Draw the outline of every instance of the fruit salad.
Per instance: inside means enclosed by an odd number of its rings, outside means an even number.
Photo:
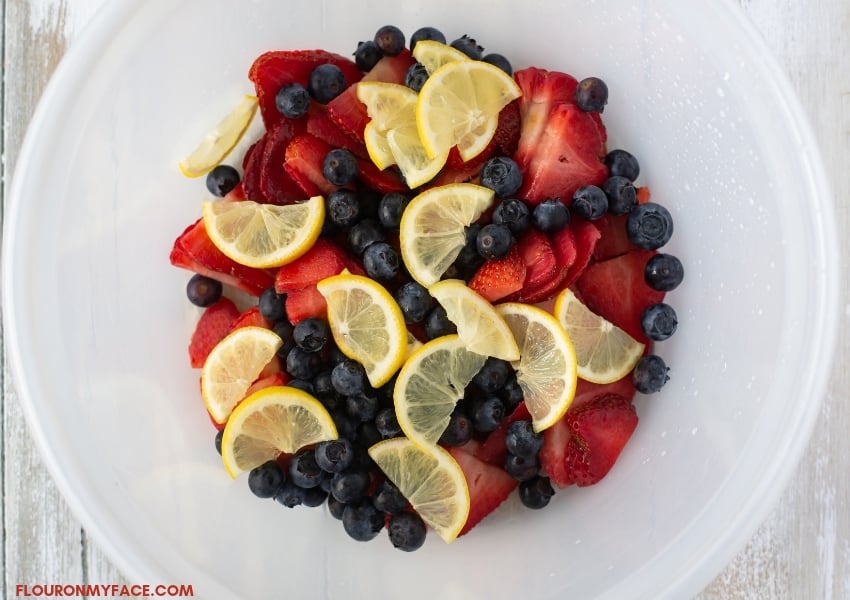
[[[174,240],[170,263],[193,272],[185,292],[200,313],[189,343],[188,366],[200,372],[199,414],[208,413],[225,474],[246,480],[251,493],[290,508],[324,506],[354,541],[372,540],[385,530],[394,547],[407,552],[421,547],[430,531],[448,543],[469,532],[515,493],[522,505],[534,511],[557,503],[556,493],[579,493],[575,488],[596,484],[610,472],[638,424],[634,395],[658,393],[668,379],[668,366],[657,350],[677,329],[676,311],[663,299],[684,280],[681,260],[661,250],[674,233],[672,216],[639,181],[639,160],[626,149],[608,148],[604,115],[609,87],[602,79],[515,65],[502,54],[488,53],[468,34],[449,41],[441,30],[424,26],[408,37],[390,24],[353,48],[353,58],[325,50],[274,50],[257,57],[247,72],[254,88],[179,165],[186,177],[204,177],[210,197],[199,205],[199,217]],[[258,111],[263,132],[241,157],[232,153]]]

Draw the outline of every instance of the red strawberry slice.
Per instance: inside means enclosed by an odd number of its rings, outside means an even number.
[[[285,303],[285,307],[288,319],[292,324],[296,324],[302,320],[311,317],[325,318],[327,314],[327,305],[325,300],[314,284],[300,289],[288,292]]]
[[[506,256],[500,259],[486,261],[473,276],[469,283],[469,287],[491,302],[495,302],[521,290],[526,276],[526,265],[515,245]]]
[[[349,87],[326,105],[327,116],[336,126],[357,141],[365,146],[364,137],[364,130],[370,119],[365,106],[357,97],[356,85]]]
[[[363,159],[358,159],[359,171],[358,177],[367,187],[378,191],[382,193],[397,192],[408,192],[408,188],[398,173],[394,168],[388,168],[382,171],[378,169],[370,159]]]
[[[326,108],[319,106],[312,106],[306,125],[307,132],[332,146],[336,148],[345,148],[361,158],[368,159],[368,152],[361,140],[362,136],[355,136],[344,130],[329,117]]]
[[[530,228],[517,240],[516,247],[526,267],[526,275],[518,299],[524,302],[534,302],[529,299],[535,297],[539,290],[549,285],[555,277],[557,266],[555,254],[547,236],[538,230]]]
[[[199,219],[185,230],[175,241],[170,256],[171,264],[218,280],[225,284],[235,287],[255,296],[259,295],[274,283],[274,276],[270,271],[243,266],[227,257],[212,243],[205,230],[202,219]]]
[[[449,452],[459,465],[465,476],[469,490],[470,498],[470,510],[466,523],[459,535],[463,535],[472,529],[485,517],[491,513],[503,503],[517,486],[518,482],[509,476],[502,467],[489,464],[477,458],[462,448],[448,448]]]
[[[577,219],[571,225],[576,242],[576,256],[564,280],[559,288],[559,291],[572,285],[581,275],[587,267],[593,257],[594,249],[601,239],[602,233],[595,223]]]
[[[446,162],[446,169],[459,169],[468,168],[474,165],[482,165],[488,160],[496,156],[513,156],[519,142],[521,130],[520,101],[516,99],[504,107],[500,113],[497,128],[491,141],[480,154],[464,163],[456,147],[451,149]]]
[[[520,301],[531,304],[542,302],[550,298],[565,287],[564,283],[575,260],[577,252],[577,246],[572,224],[554,233],[549,235],[549,241],[555,260],[556,265],[555,274],[546,282],[540,286],[532,289],[523,289],[519,297]]]
[[[189,351],[190,364],[192,368],[201,368],[210,352],[230,331],[233,323],[237,320],[240,314],[233,302],[229,298],[223,297],[205,309],[197,323],[190,340]]]
[[[484,442],[474,453],[476,457],[490,464],[503,467],[507,454],[505,438],[510,423],[519,420],[528,420],[532,419],[525,403],[520,403],[509,416],[504,419],[495,430],[488,434]]]
[[[544,432],[544,445],[540,453],[541,466],[548,474],[552,482],[562,488],[574,483],[580,487],[597,483],[609,472],[637,426],[638,417],[634,407],[629,400],[616,394],[605,394],[568,412],[563,419]]]
[[[245,198],[255,201],[263,201],[264,197],[261,190],[262,168],[265,148],[267,140],[267,134],[264,134],[248,148],[243,158],[243,175],[241,183],[243,187]]]
[[[302,120],[283,119],[265,134],[266,142],[263,150],[260,168],[260,192],[265,202],[281,205],[293,203],[304,199],[305,193],[286,171],[284,167],[286,150],[292,139],[306,130],[306,123]]]
[[[307,252],[297,259],[279,268],[275,280],[275,288],[278,293],[290,293],[315,284],[325,278],[338,274],[347,267],[346,255],[341,249],[331,242],[320,238]]]
[[[606,384],[598,384],[586,381],[579,378],[577,382],[575,396],[569,410],[576,410],[585,405],[602,396],[613,394],[623,397],[630,401],[633,399],[636,393],[631,374],[631,373],[614,382]]]
[[[524,173],[523,185],[517,195],[534,205],[549,197],[559,197],[569,203],[576,189],[587,184],[601,185],[607,177],[608,169],[600,159],[604,154],[604,144],[596,125],[589,115],[573,104],[557,104],[551,111],[539,136],[532,147],[525,146],[522,136],[515,159]]]
[[[522,124],[522,131],[515,157],[519,164],[524,165],[529,163],[546,128],[551,111],[556,105],[574,102],[575,89],[578,83],[576,79],[565,73],[531,67],[517,71],[514,75],[515,80],[522,91],[522,96],[518,99]]]
[[[409,50],[405,49],[396,56],[389,56],[381,58],[369,72],[363,75],[362,81],[376,81],[404,85],[407,72],[411,65],[416,62]]]
[[[269,387],[286,385],[292,378],[286,372],[281,370],[275,373],[257,379],[248,389],[245,395],[246,397],[258,391]]]
[[[318,65],[332,63],[341,69],[349,86],[360,80],[362,74],[351,59],[323,50],[299,50],[297,51],[269,51],[259,56],[251,66],[248,77],[255,84],[260,110],[267,130],[283,118],[275,105],[275,95],[285,83],[298,83],[306,87],[311,73]]]
[[[273,327],[273,323],[261,315],[258,307],[254,306],[242,312],[231,326],[231,331],[243,327],[251,326],[267,328],[271,330]]]
[[[665,293],[651,289],[644,281],[644,270],[646,263],[656,252],[652,251],[637,250],[605,261],[595,263],[589,266],[577,281],[576,285],[585,304],[594,312],[623,329],[637,340],[645,343],[649,341],[643,333],[641,326],[641,315],[647,307],[663,300]]]
[[[633,250],[638,249],[628,239],[626,228],[626,223],[629,215],[613,215],[609,214],[600,220],[601,238],[594,249],[593,256],[594,260],[602,261],[619,256]]]
[[[285,152],[285,170],[309,197],[324,194],[328,194],[338,188],[328,182],[322,171],[322,165],[326,155],[334,147],[310,134],[303,134],[295,137],[288,145]]]

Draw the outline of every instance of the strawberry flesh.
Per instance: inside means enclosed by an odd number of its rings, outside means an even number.
[[[323,175],[322,167],[325,156],[334,147],[311,135],[306,133],[297,136],[290,141],[285,152],[284,166],[287,173],[301,188],[307,196],[326,195],[335,190],[337,186],[332,185]]]
[[[514,246],[507,255],[499,259],[486,261],[476,272],[469,282],[468,286],[492,303],[502,299],[521,290],[526,276],[526,265],[518,249]]]
[[[540,289],[547,287],[556,276],[557,263],[555,255],[547,235],[531,227],[518,240],[516,246],[526,267],[526,275],[520,292],[517,296],[518,300],[524,302],[533,302],[532,298],[536,297]]]
[[[233,324],[240,316],[238,309],[230,299],[223,297],[205,309],[197,323],[190,340],[189,351],[190,364],[192,368],[201,368],[212,350],[230,331]]]
[[[344,130],[331,119],[326,108],[319,106],[313,106],[310,111],[306,127],[307,132],[334,147],[347,149],[359,157],[365,159],[369,158],[365,145],[362,140],[362,136],[356,136]]]
[[[489,464],[469,453],[463,448],[448,448],[449,452],[457,462],[464,474],[469,489],[470,499],[470,510],[466,523],[459,535],[463,535],[473,528],[485,517],[491,513],[503,503],[517,486],[518,482],[509,476],[502,467]]]
[[[325,319],[327,314],[327,305],[325,299],[319,291],[316,285],[311,285],[300,289],[288,292],[285,302],[285,307],[288,319],[293,325],[307,318],[314,317]]]
[[[278,293],[291,293],[306,287],[314,285],[323,279],[338,274],[347,267],[346,256],[342,250],[331,242],[319,239],[305,254],[291,262],[279,268],[275,280],[275,288]]]
[[[503,467],[507,454],[506,442],[505,440],[508,428],[511,423],[518,420],[530,420],[531,416],[524,402],[518,405],[509,416],[503,419],[503,420],[496,429],[489,433],[483,443],[474,453],[476,457],[490,464]]]
[[[572,285],[581,275],[590,263],[597,245],[601,239],[602,233],[595,223],[579,219],[576,219],[571,225],[575,239],[576,247],[576,255],[559,289],[559,291]]]
[[[254,306],[242,312],[232,324],[230,330],[232,331],[242,327],[252,326],[265,328],[270,330],[273,329],[273,323],[264,317],[260,312],[258,306]]]

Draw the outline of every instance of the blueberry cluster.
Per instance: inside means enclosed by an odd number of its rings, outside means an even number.
[[[287,118],[296,119],[303,117],[308,113],[312,101],[325,105],[343,92],[348,86],[344,73],[337,65],[326,63],[318,66],[310,73],[306,87],[296,82],[287,83],[280,88],[275,97],[275,105],[278,111]]]

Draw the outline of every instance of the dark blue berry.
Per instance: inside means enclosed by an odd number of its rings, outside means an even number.
[[[536,456],[543,445],[543,434],[534,431],[531,420],[518,420],[511,423],[508,427],[505,438],[505,442],[508,452],[516,456],[527,458]]]
[[[332,368],[341,362],[348,358],[338,347],[334,345],[330,349],[328,353],[327,362],[328,366]]]
[[[359,423],[357,434],[356,443],[364,449],[367,449],[377,443],[384,439],[382,435],[378,430],[373,419]],[[365,455],[368,456],[368,451]]]
[[[331,376],[331,369],[325,369],[316,375],[313,380],[314,393],[320,400],[327,396],[335,395],[336,392],[332,385]]]
[[[424,324],[426,334],[430,340],[446,335],[457,333],[457,328],[455,324],[449,320],[446,311],[441,305],[437,305],[429,312]]]
[[[587,220],[595,220],[605,215],[608,210],[608,199],[604,191],[599,187],[592,185],[587,185],[577,189],[573,196],[573,200],[572,209],[575,214]]]
[[[280,358],[286,359],[290,351],[295,345],[293,334],[294,334],[294,327],[288,320],[284,319],[274,323],[273,327],[273,331],[280,337],[283,342],[282,346],[278,349],[277,354]]]
[[[540,465],[536,455],[528,457],[523,457],[508,453],[504,466],[506,473],[516,480],[521,482],[530,480],[539,474]]]
[[[521,170],[515,161],[507,157],[496,157],[488,160],[483,166],[480,177],[480,184],[494,191],[496,197],[502,198],[506,198],[513,195],[518,191],[522,184],[523,179]]]
[[[306,489],[318,486],[326,475],[317,462],[314,449],[301,449],[292,458],[289,465],[289,478],[294,484]]]
[[[352,440],[356,438],[359,420],[351,418],[348,414],[345,405],[345,398],[341,396],[335,408],[331,409],[331,415],[333,419],[340,438],[344,438]]]
[[[377,414],[379,409],[379,402],[376,395],[363,392],[346,396],[346,410],[350,417],[358,420],[362,422],[373,420]]]
[[[383,242],[377,242],[367,246],[363,253],[363,266],[368,276],[377,281],[386,282],[393,280],[398,273],[401,267],[401,260],[397,252],[389,243]]]
[[[506,199],[499,203],[494,210],[492,218],[493,223],[507,225],[511,232],[515,236],[519,236],[527,230],[530,224],[530,213],[527,205],[519,199]]]
[[[483,263],[485,259],[478,253],[477,246],[477,236],[481,229],[481,224],[475,223],[466,228],[466,242],[451,267],[457,272],[457,277],[465,279],[470,279]]]
[[[319,443],[316,447],[315,452],[316,464],[323,470],[329,473],[338,473],[346,470],[352,463],[354,459],[354,449],[352,443],[346,438],[340,438]]]
[[[647,202],[636,207],[632,210],[627,219],[626,228],[628,238],[631,243],[640,248],[647,250],[655,250],[666,244],[671,239],[673,232],[673,218],[667,209],[661,205],[653,202]]]
[[[186,293],[190,302],[196,306],[205,307],[212,305],[220,299],[223,291],[223,287],[222,283],[214,279],[199,274],[195,274],[189,280],[186,287]]]
[[[651,394],[659,391],[669,379],[668,373],[669,369],[661,357],[657,355],[647,355],[640,359],[634,369],[633,374],[633,382],[637,391],[644,394]]]
[[[672,255],[663,253],[658,253],[648,260],[644,272],[644,278],[647,285],[656,290],[665,292],[673,290],[680,285],[684,277],[684,269],[680,260],[676,257]]]
[[[348,242],[351,249],[357,256],[362,255],[366,248],[373,243],[386,241],[386,236],[379,222],[373,219],[364,219],[350,228],[348,236]]]
[[[409,202],[409,198],[403,194],[398,192],[390,192],[381,196],[377,210],[377,216],[382,226],[389,230],[398,230],[403,212]]]
[[[298,83],[292,82],[282,86],[275,96],[275,104],[278,111],[284,116],[288,118],[295,119],[302,117],[308,112],[310,105],[310,94],[306,88]]]
[[[338,500],[347,504],[358,502],[366,497],[371,480],[369,472],[364,469],[356,467],[352,467],[343,471],[334,474],[331,483],[331,494]]]
[[[329,492],[320,486],[316,486],[316,487],[304,489],[302,504],[303,506],[312,507],[317,507],[322,505],[329,497]]]
[[[315,317],[311,317],[302,320],[295,325],[293,333],[294,340],[297,346],[308,352],[318,352],[324,348],[330,337],[330,332],[327,324],[323,319]]]
[[[222,450],[221,449],[223,435],[224,429],[219,429],[215,436],[215,447],[218,454],[221,455]]]
[[[327,499],[327,503],[330,514],[335,518],[341,521],[346,504],[341,502],[335,498],[331,493]]]
[[[637,199],[636,190],[631,181],[624,177],[620,176],[611,176],[603,184],[602,188],[608,200],[608,208],[609,212],[616,215],[620,215],[629,213],[634,209],[637,204]]]
[[[322,170],[323,175],[327,181],[333,185],[340,186],[350,185],[356,178],[359,173],[359,165],[357,159],[351,151],[341,148],[337,148],[328,152],[323,161]]]
[[[435,28],[430,26],[426,26],[416,30],[410,38],[409,47],[412,52],[417,42],[425,40],[430,40],[445,44],[446,40],[445,36],[442,32]]]
[[[311,73],[309,77],[308,90],[312,98],[322,104],[325,104],[331,101],[346,89],[347,85],[344,74],[339,67],[330,63],[326,63],[316,67]]]
[[[404,284],[396,291],[395,298],[402,312],[406,323],[412,324],[421,322],[425,319],[434,304],[433,299],[426,288],[419,283],[411,281]]]
[[[373,40],[363,42],[359,42],[354,54],[355,63],[359,70],[366,72],[371,71],[377,62],[381,59],[383,55]]]
[[[474,402],[472,409],[471,416],[473,427],[476,431],[488,433],[496,429],[502,421],[505,415],[504,405],[501,399],[496,396],[487,396]]]
[[[609,176],[622,176],[633,182],[636,180],[640,172],[639,164],[636,158],[630,153],[621,149],[610,150],[603,160],[609,171]]]
[[[398,27],[391,25],[385,25],[378,29],[374,37],[374,42],[384,56],[397,56],[405,47],[405,38],[404,34]]]
[[[498,392],[498,394],[502,399],[505,406],[505,410],[506,414],[511,414],[516,407],[524,400],[524,393],[516,378],[515,374],[511,374],[505,384]]]
[[[514,239],[508,226],[504,224],[496,224],[492,223],[482,227],[477,236],[476,243],[477,250],[481,257],[487,260],[494,260],[504,257],[510,250],[514,243]]]
[[[565,204],[558,198],[547,198],[535,207],[531,217],[535,228],[540,231],[546,233],[550,233],[559,231],[568,225],[570,218],[569,212]]]
[[[451,415],[447,426],[439,438],[439,443],[446,446],[461,446],[467,442],[472,438],[473,430],[473,426],[469,417],[462,411],[455,409]]]
[[[285,302],[286,294],[278,294],[273,287],[264,290],[260,296],[258,302],[258,308],[261,315],[270,321],[277,322],[286,319]]]
[[[419,92],[427,80],[429,75],[424,65],[415,61],[408,69],[405,76],[405,85],[409,88],[416,92]]]
[[[386,479],[378,485],[372,497],[373,505],[380,511],[390,514],[398,514],[407,508],[408,504],[408,500],[403,496],[398,488],[390,480]]]
[[[288,353],[286,359],[286,372],[295,379],[310,380],[322,370],[323,366],[321,358],[319,354],[312,352],[308,352],[295,345]]]
[[[215,196],[222,197],[233,190],[240,181],[240,176],[238,171],[232,166],[223,164],[215,167],[206,175],[206,186],[208,191]]]
[[[380,433],[382,438],[386,439],[399,436],[402,432],[393,407],[380,409],[375,418],[375,426]]]
[[[351,538],[357,541],[369,541],[375,538],[384,526],[384,515],[379,511],[369,502],[363,502],[356,504],[350,504],[344,508],[342,517],[342,521],[344,529]]]
[[[657,341],[662,341],[667,339],[675,333],[678,324],[677,315],[673,307],[665,303],[658,303],[648,306],[645,310],[642,315],[641,323],[642,329],[646,336],[652,340]]]
[[[501,54],[495,53],[490,53],[483,56],[481,60],[499,68],[509,75],[513,74],[512,66],[509,60]]]
[[[548,505],[555,492],[548,477],[538,476],[520,483],[518,492],[521,503],[528,508],[533,509],[541,509]]]
[[[361,217],[361,207],[357,193],[348,189],[340,189],[330,192],[326,198],[326,207],[327,219],[339,228],[348,228],[355,224]]]
[[[311,395],[314,395],[315,389],[312,382],[307,380],[299,379],[291,379],[286,385],[290,387],[298,389],[303,391]]]
[[[350,359],[345,359],[333,368],[331,374],[331,382],[334,388],[338,393],[346,396],[350,396],[362,393],[367,389],[367,379],[364,367],[357,361]]]
[[[484,392],[490,394],[494,393],[504,386],[513,371],[508,362],[494,357],[488,357],[482,367],[471,380],[476,386]]]
[[[586,112],[603,112],[608,100],[608,88],[604,81],[596,77],[589,77],[580,81],[576,88],[574,99],[579,108]]]
[[[288,479],[274,497],[275,501],[289,508],[293,508],[302,504],[303,502],[306,490],[303,488],[296,485]]]
[[[476,40],[465,34],[461,37],[451,42],[451,46],[467,55],[469,57],[475,60],[480,60],[483,56],[484,48],[478,45]]]
[[[283,485],[285,480],[285,475],[279,463],[274,460],[270,460],[253,469],[249,472],[248,483],[249,488],[254,495],[260,498],[272,498],[279,492]]]
[[[418,515],[411,512],[403,512],[392,517],[388,525],[388,534],[391,542],[394,547],[402,551],[411,552],[417,550],[424,544],[426,536],[426,527],[422,519]]]

